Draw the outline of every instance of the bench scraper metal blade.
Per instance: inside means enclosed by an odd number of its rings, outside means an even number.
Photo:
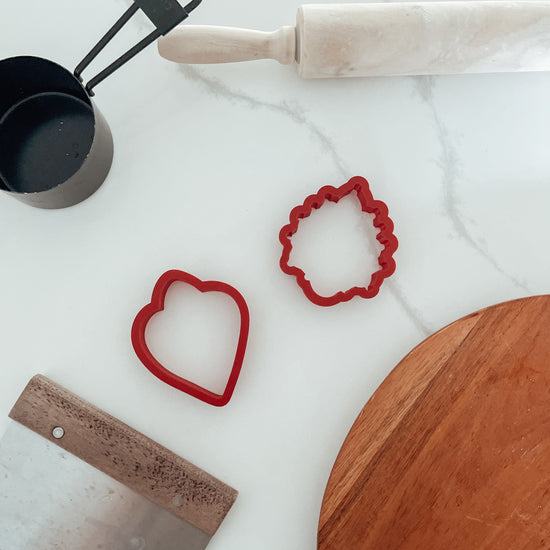
[[[204,550],[236,499],[236,491],[133,429],[53,383],[43,376],[36,376],[29,383],[9,415],[13,420],[0,443],[0,550],[89,550]]]

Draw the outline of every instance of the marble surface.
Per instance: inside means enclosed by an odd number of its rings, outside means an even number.
[[[304,81],[293,70],[269,61],[238,65],[195,67],[177,66],[161,59],[153,47],[96,89],[96,102],[110,123],[115,139],[115,160],[109,179],[96,195],[80,205],[63,211],[39,211],[0,195],[1,256],[0,287],[2,354],[0,365],[0,433],[8,425],[7,414],[29,378],[39,371],[141,431],[241,491],[238,501],[209,547],[213,550],[313,550],[324,488],[340,446],[361,408],[392,368],[412,347],[446,324],[477,309],[506,300],[547,292],[550,272],[550,162],[550,74],[544,73]],[[231,403],[222,410],[207,406],[163,384],[142,367],[133,353],[129,335],[134,315],[149,299],[155,280],[166,270],[175,268],[235,285],[247,299],[251,315],[250,339],[242,375]],[[280,273],[278,233],[292,208],[323,185],[341,185],[355,174],[368,178],[375,197],[387,202],[400,243],[396,272],[376,297],[324,310],[307,302],[293,279]],[[129,3],[125,0],[57,0],[53,2],[29,1],[2,5],[0,55],[40,54],[72,68]],[[152,336],[166,361],[214,386],[231,342],[233,313],[225,302],[186,300],[185,288],[175,292],[171,327],[155,326]],[[373,263],[372,234],[353,201],[319,213],[316,230],[305,230],[295,250],[321,287],[344,285]],[[205,0],[192,17],[196,24],[230,25],[269,30],[293,23],[300,3],[288,0],[274,2]],[[150,29],[143,18],[136,18],[101,59],[111,59]],[[219,367],[200,370],[177,361],[179,353],[186,353],[188,342],[193,359]],[[192,340],[181,331],[185,326],[195,331]]]

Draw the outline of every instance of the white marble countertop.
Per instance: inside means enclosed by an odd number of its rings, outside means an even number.
[[[314,550],[323,491],[339,448],[359,411],[387,374],[409,350],[439,328],[475,310],[503,301],[548,292],[550,236],[550,73],[301,81],[293,68],[266,61],[238,65],[186,67],[163,61],[152,47],[96,89],[96,102],[111,125],[115,141],[115,161],[107,182],[90,200],[64,211],[39,211],[0,194],[0,302],[1,306],[0,433],[6,427],[9,410],[31,375],[42,373],[168,447],[240,491],[238,501],[208,548],[215,550]],[[231,403],[221,410],[204,404],[158,381],[137,361],[128,334],[135,314],[148,302],[155,280],[167,269],[183,269],[203,279],[223,280],[241,290],[252,313],[250,338],[242,374]],[[308,303],[292,278],[280,272],[278,233],[291,209],[324,185],[342,186],[353,174],[367,177],[375,197],[387,202],[401,246],[396,254],[397,270],[374,300],[360,299],[327,310]],[[127,6],[127,0],[60,0],[52,1],[4,2],[1,9],[0,58],[24,54],[44,56],[72,68]],[[357,207],[350,201],[319,214],[316,233],[327,236],[329,255],[316,260],[323,247],[311,244],[303,256],[319,285],[343,285],[362,274],[361,243],[368,235]],[[203,317],[192,298],[190,310],[167,312],[171,332],[156,326],[154,337],[169,362],[187,351],[180,330],[190,318],[208,319],[214,334],[193,336],[199,344],[221,342],[219,346],[199,346],[189,353],[199,361],[221,362],[231,343],[230,310],[221,325],[214,309],[225,305],[206,300]],[[298,1],[205,0],[191,17],[194,24],[232,25],[268,30],[294,22]],[[138,17],[100,59],[103,64],[147,33],[147,21]],[[219,369],[182,371],[212,384],[219,379]],[[175,303],[185,306],[184,294],[174,294]]]

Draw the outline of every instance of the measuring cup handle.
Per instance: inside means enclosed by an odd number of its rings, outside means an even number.
[[[164,0],[160,2],[156,0],[134,0],[133,4],[127,10],[77,66],[74,72],[75,77],[82,81],[81,74],[114,37],[120,31],[140,8],[156,27],[154,31],[92,79],[85,87],[90,96],[94,95],[93,88],[130,60],[158,38],[167,33],[189,16],[191,12],[200,4],[202,0],[193,0],[183,8],[177,0]]]

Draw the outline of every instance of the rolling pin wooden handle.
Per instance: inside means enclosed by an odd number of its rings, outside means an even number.
[[[183,25],[176,28],[158,41],[159,53],[166,59],[180,63],[195,64],[225,63],[247,61],[261,59],[273,59],[278,61],[282,64],[290,64],[295,61],[296,47],[296,28],[288,26],[273,32],[264,32],[238,28],[207,26],[191,26]]]

